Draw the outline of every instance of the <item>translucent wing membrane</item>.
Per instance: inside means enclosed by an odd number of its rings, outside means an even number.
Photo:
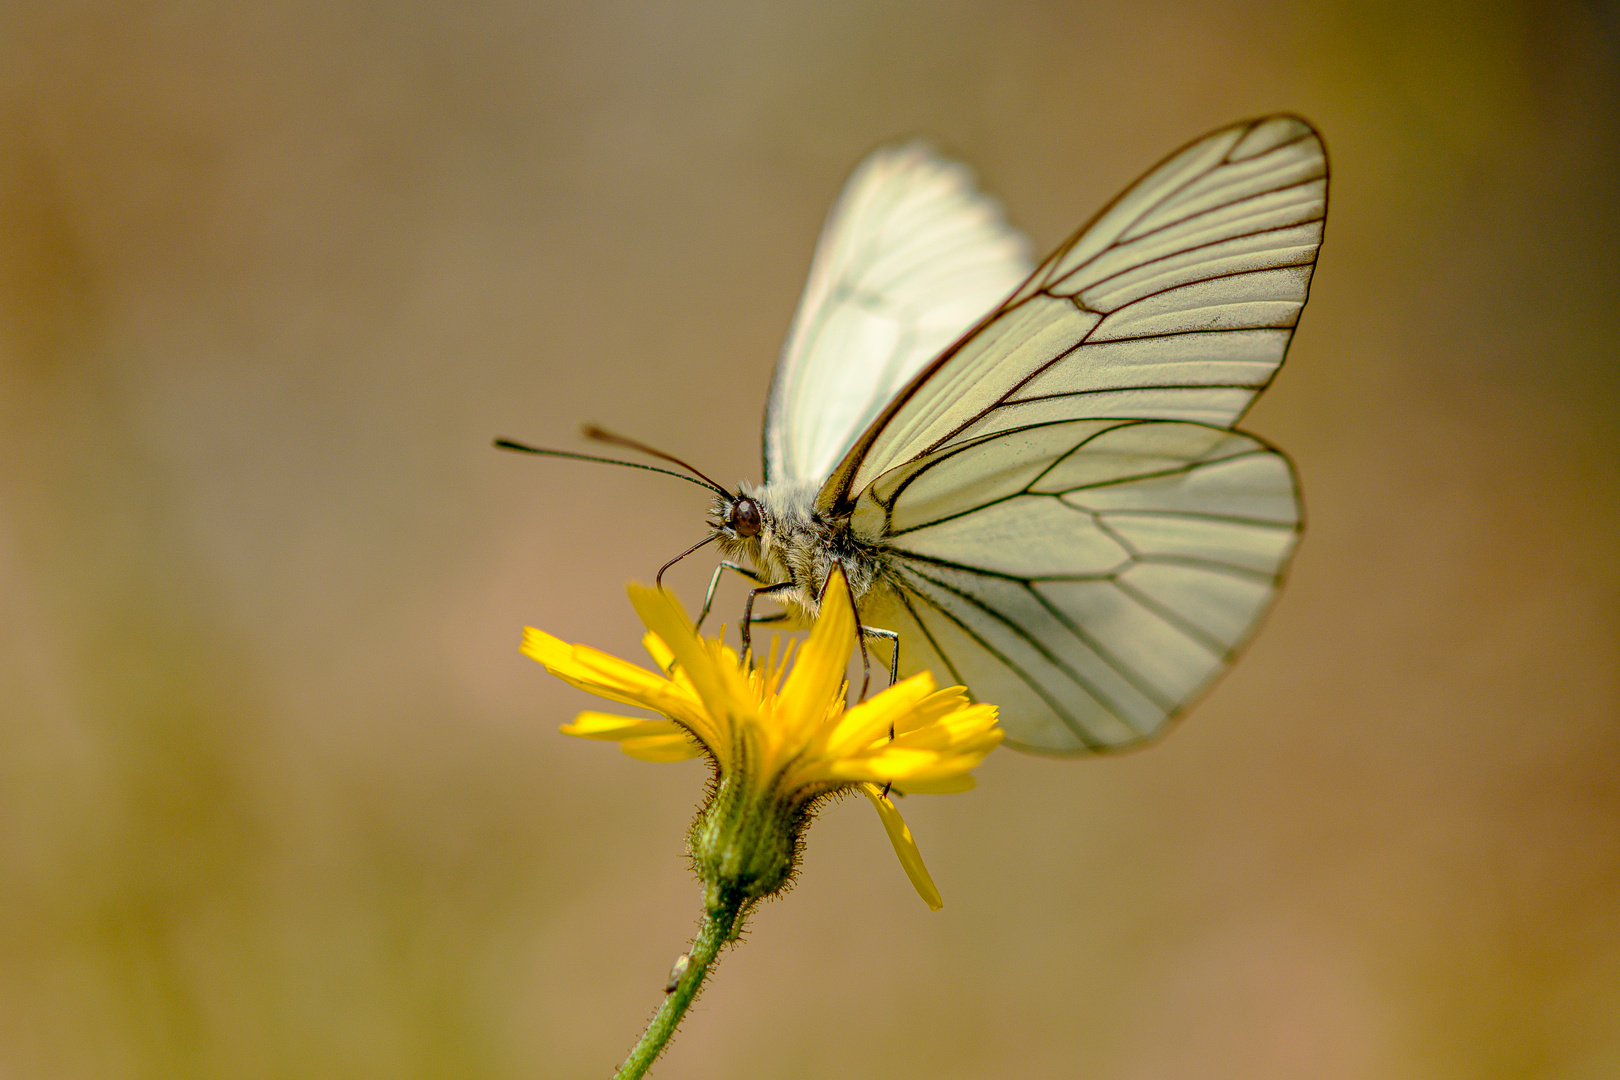
[[[1229,428],[1280,365],[1306,295],[1321,238],[1326,205],[1326,162],[1320,139],[1306,123],[1291,117],[1274,117],[1226,128],[1185,148],[1154,169],[1047,259],[993,315],[916,375],[853,446],[822,490],[821,509],[846,510],[869,484],[913,459],[986,436],[1036,425],[1085,418],[1181,420]]]
[[[823,232],[796,318],[775,373],[765,424],[765,479],[823,481],[867,426],[914,375],[1011,294],[1032,270],[1026,239],[1005,223],[998,203],[975,190],[971,173],[962,165],[942,159],[920,142],[877,151],[850,178]]]
[[[1193,422],[1081,419],[1044,424],[962,442],[889,471],[861,495],[852,523],[858,537],[883,541],[891,555],[889,582],[872,593],[863,613],[868,624],[899,631],[901,673],[928,668],[968,686],[976,698],[997,704],[1011,745],[1058,754],[1118,749],[1152,737],[1231,663],[1276,593],[1299,534],[1300,510],[1295,478],[1286,457],[1250,435]]]

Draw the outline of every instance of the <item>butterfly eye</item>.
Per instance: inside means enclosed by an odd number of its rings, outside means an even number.
[[[746,538],[758,535],[761,529],[761,516],[758,506],[752,499],[742,498],[732,504],[728,523],[739,536]]]

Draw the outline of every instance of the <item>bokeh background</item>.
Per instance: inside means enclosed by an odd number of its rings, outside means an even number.
[[[639,630],[621,589],[701,535],[702,494],[656,476],[495,453],[495,434],[576,448],[582,419],[630,432],[725,478],[757,478],[761,405],[821,221],[849,168],[877,143],[922,132],[968,161],[1044,249],[1172,147],[1233,119],[1286,108],[1321,126],[1334,163],[1327,245],[1290,360],[1247,424],[1292,451],[1305,482],[1311,522],[1290,586],[1245,661],[1165,742],[1141,754],[1078,763],[993,755],[975,793],[904,805],[948,905],[931,915],[910,891],[869,808],[846,802],[817,822],[797,890],[761,911],[657,1071],[659,1078],[1553,1078],[1620,1076],[1620,431],[1616,427],[1620,10],[1598,3],[949,2],[221,3],[12,0],[0,7],[0,1075],[10,1079],[606,1077],[648,1016],[699,911],[681,845],[704,769],[643,764],[555,732],[585,701],[516,652],[524,623],[635,656]],[[695,557],[673,579],[694,602],[711,561]]]

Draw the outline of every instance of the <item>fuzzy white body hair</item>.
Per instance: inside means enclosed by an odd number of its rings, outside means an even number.
[[[842,566],[857,605],[883,579],[886,560],[880,539],[856,537],[848,517],[830,519],[814,510],[820,484],[813,481],[781,481],[760,485],[740,484],[739,499],[751,499],[761,510],[760,532],[747,538],[724,526],[716,527],[721,551],[727,558],[750,563],[759,576],[761,587],[790,582],[791,586],[771,593],[768,598],[783,605],[791,615],[804,622],[813,622],[819,612],[821,592],[834,566]],[[715,511],[721,522],[727,521],[731,500],[717,500]]]

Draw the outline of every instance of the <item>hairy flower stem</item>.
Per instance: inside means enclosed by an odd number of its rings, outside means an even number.
[[[676,1030],[688,1007],[695,998],[708,972],[716,961],[720,949],[735,937],[742,921],[742,910],[746,902],[742,895],[725,890],[720,897],[720,903],[710,908],[687,954],[689,962],[649,1024],[644,1034],[614,1075],[614,1080],[640,1080],[660,1054]]]

